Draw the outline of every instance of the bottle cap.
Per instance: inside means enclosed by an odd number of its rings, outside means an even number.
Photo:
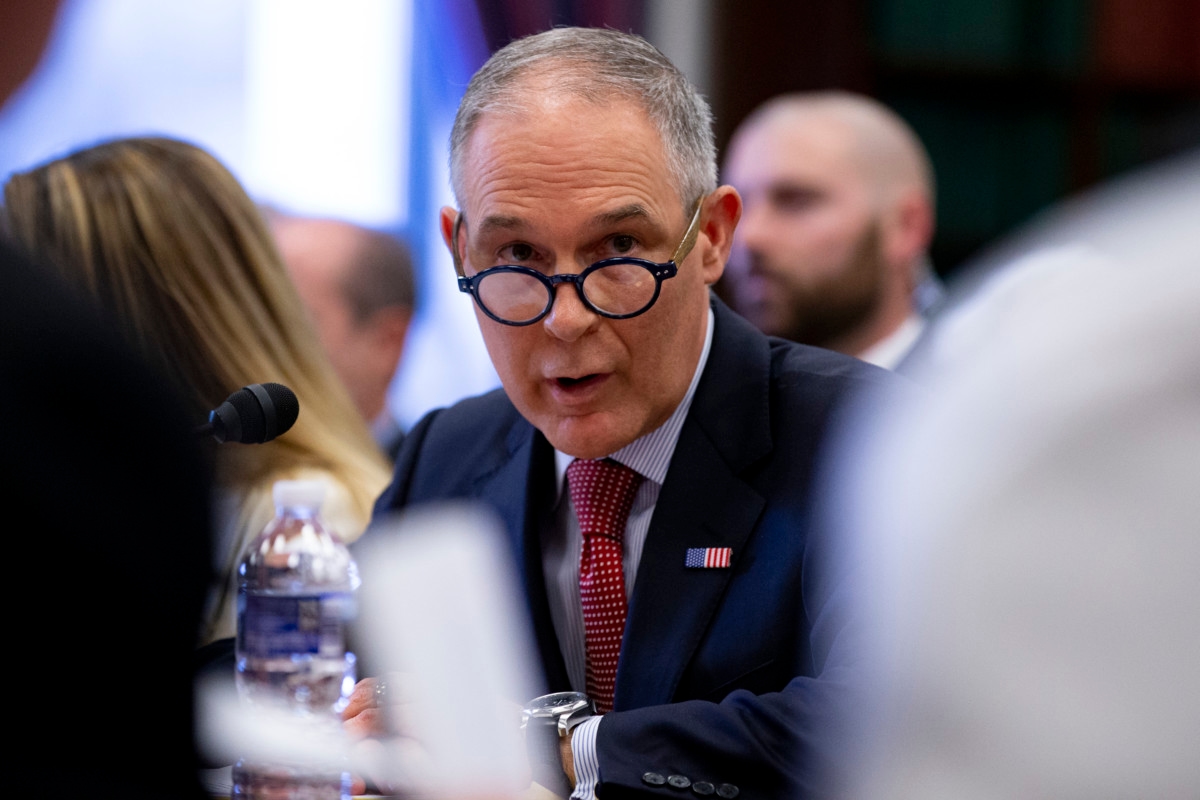
[[[319,510],[323,502],[326,491],[326,482],[319,480],[279,480],[273,486],[273,497],[275,506],[278,511],[288,508],[296,508],[309,509],[314,511]]]

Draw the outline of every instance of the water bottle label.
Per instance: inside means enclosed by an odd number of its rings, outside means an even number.
[[[348,593],[330,593],[306,596],[263,595],[246,593],[241,598],[238,629],[240,650],[244,655],[254,658],[267,658],[305,654],[321,657],[340,658],[345,652],[344,625],[353,615],[353,596]]]

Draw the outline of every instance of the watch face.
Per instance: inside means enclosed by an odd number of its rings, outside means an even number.
[[[547,701],[546,707],[552,709],[567,709],[576,707],[581,703],[586,704],[586,698],[580,696],[575,693],[562,693],[553,697],[553,699]]]
[[[524,710],[524,717],[545,718],[555,718],[589,706],[590,702],[585,694],[577,692],[562,692],[540,696],[532,700]]]

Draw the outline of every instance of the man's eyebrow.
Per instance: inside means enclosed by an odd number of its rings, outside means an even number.
[[[593,217],[593,222],[599,227],[614,225],[632,219],[650,219],[651,215],[646,207],[637,203],[632,203]]]
[[[522,218],[514,216],[494,215],[490,215],[483,218],[479,225],[479,234],[489,233],[498,230],[505,231],[511,231],[521,229],[527,227],[527,223]]]
[[[767,187],[767,192],[772,195],[799,194],[812,195],[816,196],[825,193],[824,189],[819,185],[811,181],[790,178],[772,182]]]

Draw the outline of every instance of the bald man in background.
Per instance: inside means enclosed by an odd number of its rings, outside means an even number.
[[[298,217],[274,213],[268,214],[278,247],[300,295],[310,313],[323,346],[382,450],[394,459],[404,434],[387,407],[387,390],[400,361],[413,312],[415,294],[412,261],[408,249],[400,240],[388,234],[339,220]]]
[[[743,196],[744,214],[736,232],[726,282],[734,307],[766,333],[845,353],[893,370],[901,366],[924,329],[922,293],[938,289],[926,255],[934,230],[934,183],[928,155],[914,133],[894,112],[870,98],[845,92],[783,94],[758,107],[736,130],[727,151],[723,175]]]

